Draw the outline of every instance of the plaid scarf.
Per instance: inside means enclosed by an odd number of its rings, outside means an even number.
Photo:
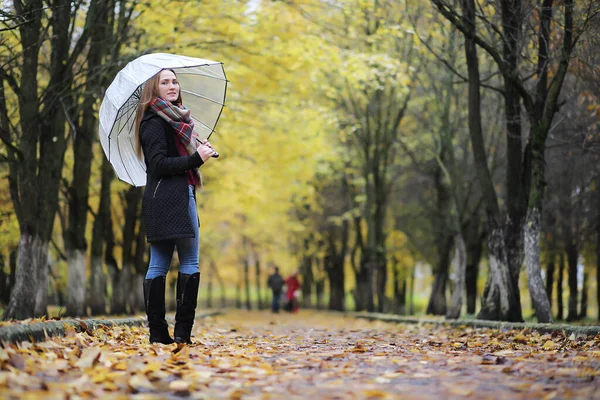
[[[178,138],[184,146],[188,154],[191,155],[197,151],[197,135],[194,129],[194,123],[190,116],[191,111],[186,107],[181,104],[177,105],[158,97],[149,104],[149,108],[155,113],[169,123],[176,133]],[[202,186],[202,180],[198,169],[194,169],[194,172],[200,182],[199,185]]]

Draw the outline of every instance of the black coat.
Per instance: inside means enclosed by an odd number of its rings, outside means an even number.
[[[194,237],[193,223],[199,223],[199,220],[191,221],[188,208],[189,195],[187,171],[201,166],[203,162],[200,156],[197,152],[190,156],[179,156],[175,142],[176,134],[172,127],[163,119],[151,111],[147,111],[142,120],[140,128],[140,134],[141,144],[145,159],[147,175],[147,180],[142,203],[142,210],[148,242],[179,238],[189,238]]]

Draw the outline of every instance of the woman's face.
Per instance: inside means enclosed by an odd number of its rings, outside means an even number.
[[[160,74],[159,81],[159,96],[163,99],[169,101],[174,102],[178,99],[180,90],[179,84],[176,75],[171,71],[167,70],[163,70]]]

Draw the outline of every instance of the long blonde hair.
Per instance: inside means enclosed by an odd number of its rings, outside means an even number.
[[[150,103],[158,97],[159,97],[159,90],[160,76],[163,70],[161,71],[149,79],[143,86],[136,112],[135,123],[135,138],[136,152],[139,159],[142,159],[142,150],[140,136],[140,126],[144,115]],[[181,89],[176,102],[178,104],[182,104]],[[172,72],[177,77],[176,73],[171,69],[165,69]]]

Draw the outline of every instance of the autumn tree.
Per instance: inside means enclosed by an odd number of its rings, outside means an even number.
[[[598,3],[589,1],[577,8],[572,0],[565,1],[563,6],[557,5],[551,0],[547,0],[538,5],[519,0],[505,0],[486,4],[481,14],[475,13],[475,1],[464,1],[461,13],[456,6],[443,0],[431,0],[439,11],[468,38],[492,57],[504,79],[505,105],[508,150],[507,155],[507,200],[508,218],[504,224],[496,207],[496,197],[489,179],[481,180],[488,202],[488,218],[492,219],[494,229],[490,229],[490,253],[498,260],[486,286],[484,307],[479,317],[495,319],[520,319],[520,306],[516,293],[518,274],[523,258],[528,272],[529,291],[533,299],[538,321],[545,322],[553,320],[540,272],[539,249],[541,226],[541,213],[544,190],[544,152],[546,140],[559,103],[559,97],[572,55],[581,36],[598,12]],[[521,103],[525,108],[530,128],[527,146],[523,151],[521,141]],[[534,86],[526,83],[533,69],[537,78]],[[563,17],[560,32],[551,24]],[[531,25],[536,27],[533,36],[526,31]],[[493,17],[499,14],[500,24],[492,23]],[[485,25],[485,31],[477,30],[477,23]],[[521,49],[525,49],[526,57],[520,57]],[[495,43],[502,43],[500,50]]]
[[[2,67],[2,78],[18,101],[18,125],[4,136],[5,142],[16,144],[9,147],[8,156],[11,160],[9,176],[12,200],[18,218],[21,233],[16,282],[4,318],[23,318],[46,314],[48,277],[47,257],[48,247],[58,203],[58,193],[61,180],[64,156],[67,143],[66,126],[69,119],[69,111],[73,106],[70,90],[80,66],[80,58],[87,50],[87,44],[95,23],[95,13],[86,13],[84,20],[78,17],[84,10],[80,2],[74,7],[69,1],[56,1],[49,7],[45,7],[42,1],[23,2],[16,0],[13,4],[18,23],[19,51],[15,52],[15,57]],[[94,9],[100,2],[91,1],[89,8]],[[49,64],[42,68],[41,60],[49,59]],[[49,55],[42,58],[42,51]]]

